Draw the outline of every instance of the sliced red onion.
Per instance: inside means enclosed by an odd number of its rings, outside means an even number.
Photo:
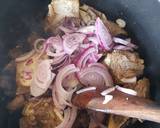
[[[90,57],[91,56],[89,59],[89,62],[92,63],[94,63],[98,61],[97,58],[96,58],[94,53],[91,53]]]
[[[40,83],[36,86],[40,86],[40,88],[44,88],[45,89],[47,85],[46,84],[47,82],[51,80],[51,78],[55,76],[56,75],[52,73],[51,70],[51,66],[52,60],[42,60],[44,61],[40,62],[36,70],[35,74],[35,78],[36,82],[38,82]]]
[[[136,83],[137,81],[137,77],[134,77],[130,78],[125,78],[121,79],[122,82],[127,83]]]
[[[53,58],[52,63],[54,65],[62,62],[67,56],[68,55],[61,55],[63,56],[55,57]]]
[[[39,86],[31,85],[30,88],[30,92],[32,96],[36,97],[40,96],[46,92],[47,91],[42,88],[37,87]]]
[[[133,51],[133,48],[127,46],[121,45],[117,45],[112,48],[115,50],[126,50]]]
[[[80,45],[81,50],[82,49],[86,49],[90,47],[95,47],[97,50],[98,53],[98,45],[97,45],[92,42],[87,39],[89,38],[86,38],[83,43],[83,44]]]
[[[76,94],[80,94],[87,91],[91,91],[96,90],[96,87],[87,87],[89,88],[84,88],[76,92]]]
[[[127,41],[117,37],[113,37],[113,41],[116,43],[119,43],[127,46],[130,42]]]
[[[89,67],[98,67],[107,71],[108,71],[107,67],[104,65],[100,63],[92,63],[87,66]]]
[[[77,66],[80,68],[82,68],[82,65],[86,65],[83,63],[84,59],[86,63],[85,57],[86,58],[89,58],[87,57],[91,55],[89,54],[96,52],[96,49],[92,46],[84,50],[82,54],[81,54],[77,63]]]
[[[111,95],[105,95],[105,98],[102,104],[106,104],[113,99],[113,96]]]
[[[86,68],[79,73],[80,74],[79,77],[80,82],[85,86],[94,86],[100,88],[100,87],[104,87],[105,85],[105,81],[103,77],[100,75],[102,74],[100,74],[95,71],[94,72],[95,68]]]
[[[87,38],[89,42],[89,43],[95,47],[97,51],[97,54],[99,49],[98,45],[99,47],[99,42],[97,38],[98,37],[89,37]]]
[[[56,75],[52,73],[51,70],[51,62],[53,61],[49,60],[43,60],[38,66],[36,70],[32,81],[31,88],[31,93],[33,96],[37,96],[41,95],[48,89],[52,82],[55,76]],[[40,90],[39,92],[35,92],[34,88],[35,89],[36,88],[41,88],[38,90]]]
[[[88,61],[91,63],[95,63],[99,61],[98,60],[102,57],[102,54],[97,54],[93,53],[89,56],[91,56]]]
[[[108,95],[110,93],[114,91],[115,91],[116,88],[114,87],[110,87],[112,88],[109,88],[105,90],[102,92],[101,93],[102,96]]]
[[[66,34],[75,32],[75,31],[63,26],[59,26],[59,29],[65,33]]]
[[[73,108],[68,108],[65,110],[64,111],[64,118],[62,123],[55,128],[72,128],[72,126],[77,116],[77,108],[75,107],[71,107]]]
[[[48,84],[47,82],[46,85],[49,85],[45,87],[47,88],[40,88],[42,87],[38,84],[42,84],[34,81],[33,83],[32,81],[32,83],[30,87],[30,92],[32,96],[36,97],[40,96],[46,92],[49,87],[48,86],[50,86],[51,83],[54,78],[54,74],[49,82],[48,80]],[[36,83],[36,84],[35,85],[35,83]],[[38,86],[37,87],[37,85],[38,85]]]
[[[63,50],[63,42],[60,36],[55,36],[57,37],[51,37],[47,39],[46,43],[47,47],[46,52],[48,56],[56,57],[64,55],[65,53]]]
[[[97,18],[95,25],[96,27],[96,33],[98,40],[99,38],[100,45],[104,47],[105,50],[110,50],[110,46],[111,46],[113,42],[112,41],[112,37],[108,29],[109,28],[105,28],[107,27],[105,26],[100,18]]]
[[[21,56],[15,59],[15,62],[21,62],[26,60],[34,55],[36,51],[34,50],[33,50],[29,52],[24,54]]]
[[[137,92],[131,89],[126,88],[122,87],[121,87],[117,85],[116,88],[118,90],[124,93],[135,96],[137,95]]]
[[[81,43],[80,48],[86,49],[92,45],[88,43],[84,44],[86,43],[82,44]]]
[[[72,74],[68,76],[64,79],[62,84],[64,88],[72,88],[76,87],[79,83],[79,82],[75,74]]]
[[[57,57],[53,59],[52,66],[52,70],[53,72],[57,72],[60,68],[62,68],[67,65],[71,62],[69,55],[65,55],[61,57]]]
[[[138,47],[134,44],[129,41],[131,40],[126,40],[116,37],[114,37],[113,40],[115,43],[123,44],[124,45],[132,48],[136,48]]]
[[[72,126],[77,116],[77,108],[73,106],[71,110],[71,115],[68,123],[66,127],[67,128],[72,128]]]
[[[70,102],[73,92],[77,89],[75,88],[69,91],[65,90],[62,84],[63,80],[69,75],[73,73],[80,71],[78,70],[80,69],[76,68],[74,64],[69,64],[71,65],[68,65],[61,69],[57,75],[55,82],[55,87],[58,99],[57,101],[58,101],[60,105],[65,106],[63,105],[67,105],[71,106]]]
[[[62,23],[63,26],[69,29],[73,30],[77,30],[77,26],[78,28],[80,26],[80,22],[79,18],[73,17],[65,17]]]
[[[86,37],[86,35],[85,34],[77,33],[72,33],[74,34],[69,34],[64,37],[63,44],[64,50],[67,54],[71,55],[80,45],[81,43],[82,45],[83,41]]]
[[[64,110],[64,118],[62,122],[61,121],[61,125],[60,123],[56,128],[65,128],[69,121],[71,114],[71,109],[70,108],[66,108],[68,109]]]
[[[92,63],[93,61],[92,62],[90,61],[91,55],[88,55],[88,57],[87,55],[85,59],[84,57],[83,63],[82,61],[81,68],[87,67],[86,66],[88,62]]]
[[[64,110],[65,106],[60,105],[60,103],[58,101],[59,99],[57,98],[61,98],[62,98],[63,97],[58,97],[57,94],[55,86],[53,86],[52,91],[52,96],[54,104],[56,107],[57,108],[61,110]],[[60,99],[61,100],[63,99]]]
[[[113,82],[111,77],[106,67],[99,63],[97,63],[95,67],[93,64],[88,65],[88,67],[83,69],[84,70],[80,70],[82,71],[78,73],[78,75],[80,82],[86,86],[94,86],[102,88],[103,87],[109,86],[113,86]]]
[[[81,28],[77,30],[77,32],[87,34],[95,33],[95,26],[93,24],[92,26],[88,26],[82,27]]]
[[[95,37],[88,37],[87,39],[97,46],[98,46],[99,42],[98,44],[98,39]]]
[[[103,55],[104,54],[96,54],[95,56],[98,61]]]

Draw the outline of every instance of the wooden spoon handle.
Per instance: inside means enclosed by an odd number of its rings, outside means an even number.
[[[111,95],[113,96],[113,99],[107,103],[103,105],[104,97],[101,96],[96,94],[96,92],[88,92],[80,94],[75,97],[76,101],[73,98],[73,100],[75,104],[76,105],[87,108],[97,111],[103,112],[105,113],[109,113],[117,115],[125,116],[130,117],[137,118],[145,120],[147,120],[155,122],[160,123],[160,105],[159,105],[152,101],[147,99],[142,98],[135,96],[128,95],[118,91],[116,91],[110,94]],[[87,101],[86,103],[86,99],[88,99]],[[85,96],[85,101],[84,99]],[[81,105],[83,104],[84,106]]]
[[[95,98],[97,99],[92,99],[87,105],[86,107],[93,110],[102,112],[107,113],[109,113],[117,115],[125,116],[130,117],[137,118],[145,120],[147,120],[155,122],[160,123],[160,106],[154,103],[146,101],[141,102],[141,100],[139,100],[132,102],[132,99],[131,101],[127,101],[127,100],[122,102],[116,98],[111,101],[108,103],[104,105],[102,103],[104,99],[102,98]],[[147,104],[144,103],[147,102]]]

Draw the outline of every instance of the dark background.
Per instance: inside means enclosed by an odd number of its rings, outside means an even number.
[[[127,23],[127,29],[131,36],[137,43],[139,47],[140,56],[145,59],[145,64],[146,66],[145,71],[145,75],[150,78],[151,82],[151,98],[155,100],[160,103],[160,2],[157,0],[81,0],[85,2],[101,11],[106,13],[110,20],[114,20],[118,18],[123,18]],[[47,6],[50,0],[0,0],[0,75],[6,75],[6,71],[3,71],[4,66],[8,63],[10,59],[8,55],[9,49],[14,48],[16,44],[20,44],[27,48],[26,40],[31,32],[37,32],[44,36],[41,19],[43,19],[47,12]],[[21,116],[19,111],[12,113],[8,112],[5,108],[6,103],[13,97],[5,94],[5,90],[0,89],[0,128],[18,128],[18,118]],[[143,124],[137,123],[132,127],[136,128],[160,128],[160,125],[146,121]],[[0,81],[0,85],[2,84]]]

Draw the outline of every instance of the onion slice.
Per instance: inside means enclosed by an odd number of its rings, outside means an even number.
[[[131,40],[126,40],[116,37],[114,37],[113,40],[116,44],[117,43],[127,46],[131,48],[136,48],[138,47],[134,44],[129,41]]]
[[[121,81],[125,83],[136,83],[137,81],[137,77],[133,77],[131,78],[122,78]]]
[[[48,56],[54,57],[58,57],[64,55],[65,53],[63,50],[63,44],[62,40],[60,36],[55,36],[57,37],[52,37],[48,38],[45,45],[47,45],[46,52]]]
[[[79,68],[83,68],[84,66],[86,66],[86,63],[89,58],[89,57],[92,53],[96,53],[96,49],[92,46],[89,47],[82,52],[82,54],[80,56],[78,61],[77,64],[76,64]],[[86,60],[87,57],[87,60]],[[83,66],[83,67],[82,67]]]
[[[56,57],[53,59],[52,66],[52,71],[55,72],[56,72],[60,69],[69,64],[71,60],[70,61],[70,56],[68,55],[63,55],[65,56]]]
[[[74,34],[69,34],[64,36],[63,44],[64,50],[67,54],[71,55],[80,45],[81,43],[82,45],[83,41],[86,37],[86,35],[85,34],[77,33],[72,33]]]
[[[68,28],[63,26],[59,26],[59,29],[65,33],[66,34],[72,33],[76,31],[74,30],[72,30]]]
[[[76,94],[80,94],[84,92],[96,90],[96,87],[87,87],[89,88],[84,88],[80,90],[77,91]]]
[[[118,86],[119,85],[116,85],[116,89],[124,93],[135,96],[137,95],[137,92],[131,89],[126,88]]]
[[[31,94],[34,96],[39,96],[41,95],[48,89],[52,82],[55,76],[55,74],[51,72],[51,64],[52,60],[44,60],[42,61],[41,61],[39,65],[37,67],[32,81],[31,86]],[[37,93],[36,91],[35,87],[36,89],[37,87]]]
[[[107,86],[113,86],[113,82],[111,76],[108,71],[108,70],[104,65],[99,63],[94,63],[96,64],[89,64],[88,67],[85,68],[78,73],[78,76],[81,83],[86,86],[93,86],[101,88],[103,88]]]
[[[34,85],[31,85],[30,88],[30,92],[32,96],[36,97],[40,96],[46,92],[46,90]]]
[[[57,96],[57,100],[59,104],[63,107],[67,106],[65,105],[72,106],[70,102],[73,92],[77,89],[75,88],[72,89],[68,87],[69,88],[64,89],[64,86],[62,84],[64,79],[69,75],[79,71],[78,67],[77,69],[74,64],[69,64],[71,65],[68,65],[61,69],[57,75],[55,82],[55,91],[52,92],[56,92]],[[66,90],[68,89],[69,91]]]
[[[103,96],[107,95],[112,92],[115,91],[116,88],[114,87],[110,87],[112,88],[109,88],[101,92],[102,97]]]
[[[109,28],[105,28],[107,27],[105,26],[100,18],[97,18],[95,25],[96,27],[96,32],[97,38],[98,38],[100,43],[102,47],[104,47],[105,50],[110,50],[110,46],[113,44],[112,39],[112,37],[108,29]]]
[[[96,30],[94,25],[89,26],[81,27],[81,28],[77,30],[77,32],[86,34],[90,34],[93,33],[91,34],[95,33],[95,29]]]
[[[71,114],[70,119],[66,127],[67,128],[72,128],[72,126],[77,116],[77,109],[74,105],[71,110]]]
[[[127,41],[117,37],[113,37],[113,41],[116,43],[119,43],[127,46],[130,42]]]
[[[75,107],[71,107],[73,108],[68,108],[65,110],[64,111],[64,118],[62,123],[55,128],[71,128],[77,116],[77,108]]]
[[[133,48],[127,46],[121,45],[117,45],[112,48],[115,50],[126,50],[133,51]]]
[[[65,128],[67,124],[69,121],[71,114],[71,109],[70,108],[66,108],[68,109],[64,110],[64,118],[61,124],[60,124],[55,128]]]

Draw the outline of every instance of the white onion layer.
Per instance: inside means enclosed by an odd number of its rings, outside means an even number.
[[[114,87],[110,87],[112,88],[109,88],[101,92],[101,95],[104,96],[114,91],[115,91],[116,88]]]
[[[118,86],[119,85],[116,85],[116,89],[124,93],[135,96],[137,95],[137,92],[131,89],[126,88]]]
[[[96,87],[87,87],[89,88],[84,88],[76,92],[76,94],[80,94],[88,91],[96,90]]]

